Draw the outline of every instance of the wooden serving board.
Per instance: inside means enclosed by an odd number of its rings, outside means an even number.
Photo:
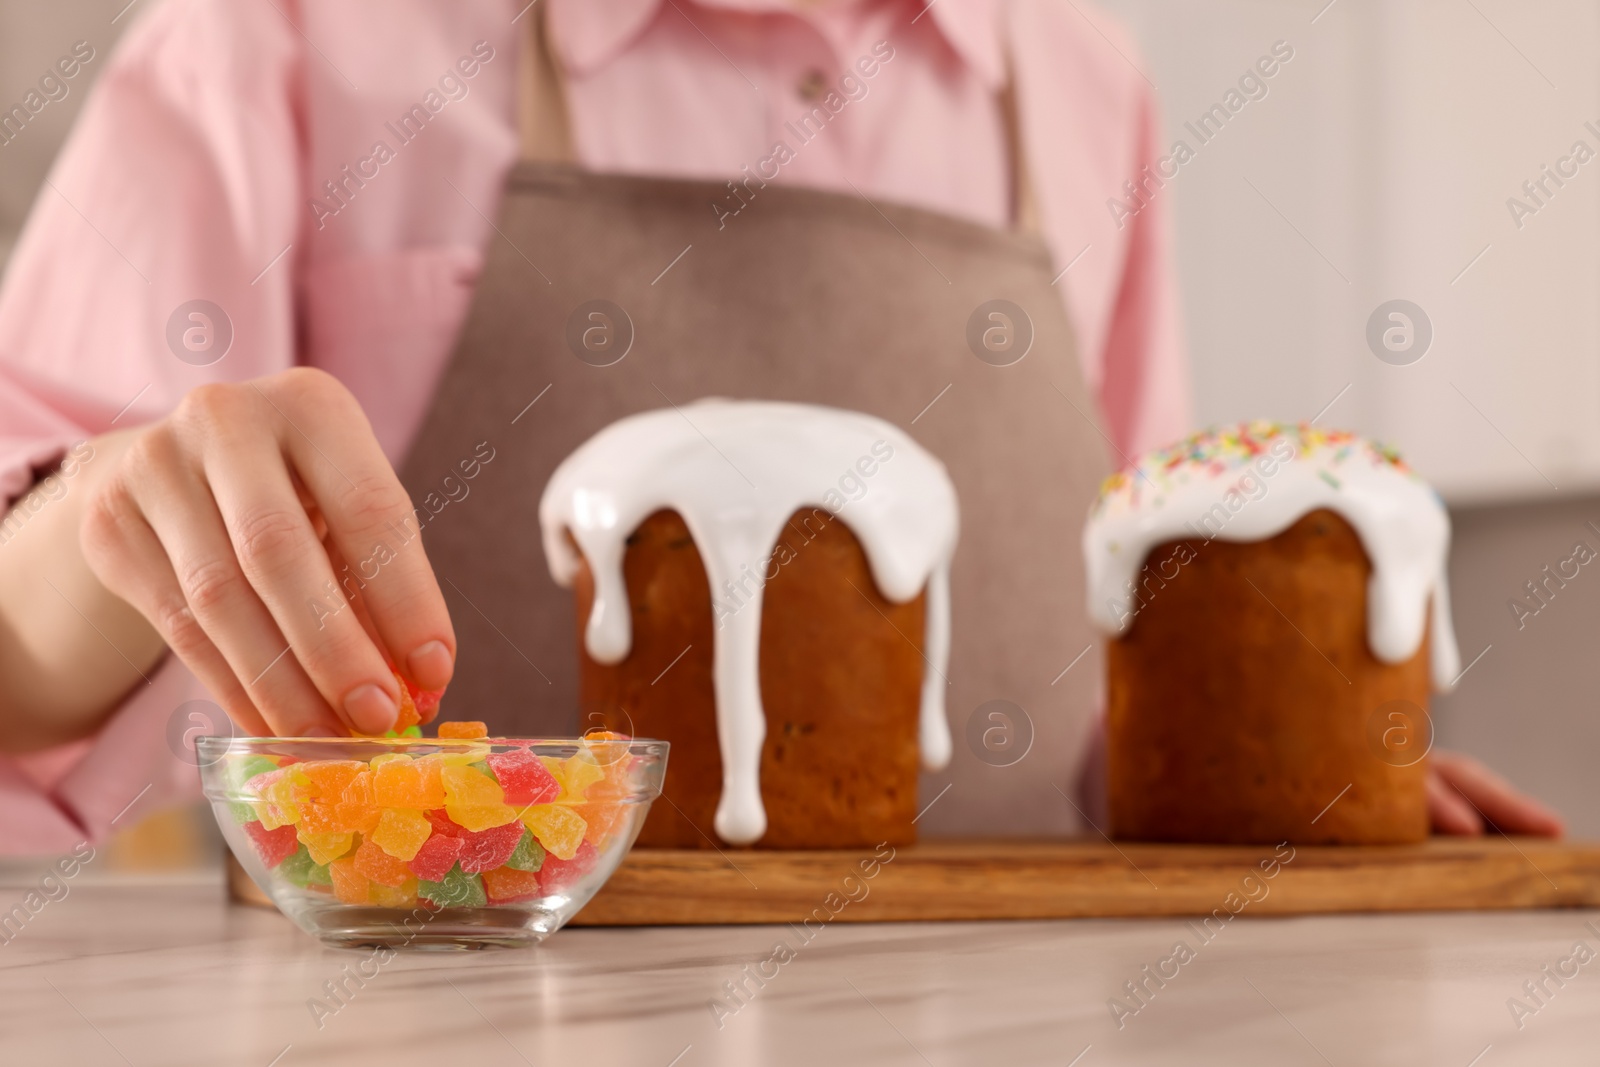
[[[573,924],[603,926],[968,920],[1210,915],[1216,908],[1249,916],[1355,912],[1600,907],[1600,844],[1498,838],[1436,838],[1417,846],[1363,847],[1299,846],[1269,879],[1259,864],[1273,861],[1273,847],[1108,843],[1104,841],[932,841],[901,848],[874,868],[873,849],[796,852],[635,850]]]

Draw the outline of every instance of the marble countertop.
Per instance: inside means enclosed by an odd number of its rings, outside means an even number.
[[[807,943],[787,927],[570,929],[530,951],[402,955],[359,978],[367,953],[326,950],[272,912],[227,904],[220,882],[209,877],[77,883],[0,946],[0,1064],[291,1067],[326,1064],[749,1065],[1144,1064],[1433,1064],[1457,1067],[1594,1062],[1600,1001],[1600,911],[1240,919],[1206,941],[1182,920],[1126,920],[829,926]],[[1123,985],[1142,980],[1151,992],[1140,1007]],[[25,887],[0,885],[6,908]],[[793,958],[767,964],[782,939]],[[1528,996],[1527,980],[1542,981],[1549,995]],[[1107,1002],[1120,995],[1125,1009],[1115,1017]],[[329,982],[349,991],[330,998]],[[747,978],[760,964],[769,978]],[[1527,1008],[1513,1018],[1512,997]]]

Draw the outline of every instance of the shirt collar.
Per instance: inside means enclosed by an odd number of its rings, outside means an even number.
[[[543,0],[549,7],[547,15],[552,44],[566,68],[575,72],[588,71],[607,61],[629,44],[644,28],[666,1],[676,3],[691,20],[697,7],[703,5],[746,11],[769,11],[791,8],[785,0]],[[999,0],[934,0],[918,18],[928,18],[957,55],[992,89],[999,89],[1006,80],[1006,64],[1000,28]]]

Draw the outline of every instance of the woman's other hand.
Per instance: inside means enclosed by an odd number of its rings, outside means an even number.
[[[1564,822],[1555,811],[1538,800],[1520,792],[1505,779],[1474,758],[1464,754],[1436,749],[1429,757],[1427,792],[1431,828],[1436,834],[1479,835],[1492,828],[1514,835],[1561,837],[1565,831]]]

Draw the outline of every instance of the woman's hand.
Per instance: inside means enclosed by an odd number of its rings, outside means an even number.
[[[409,498],[374,437],[358,402],[336,379],[318,370],[299,368],[251,382],[206,385],[190,392],[170,418],[134,433],[88,498],[80,529],[83,557],[104,586],[137,609],[242,727],[253,732],[286,735],[356,732],[379,735],[395,725],[401,692],[387,662],[422,689],[442,689],[453,674],[455,640],[444,599],[425,555]]]
[[[1471,756],[1435,749],[1429,757],[1427,792],[1431,828],[1437,834],[1478,835],[1485,833],[1486,822],[1506,834],[1559,837],[1565,833],[1564,823],[1557,813],[1539,801],[1520,792],[1502,777]]]

